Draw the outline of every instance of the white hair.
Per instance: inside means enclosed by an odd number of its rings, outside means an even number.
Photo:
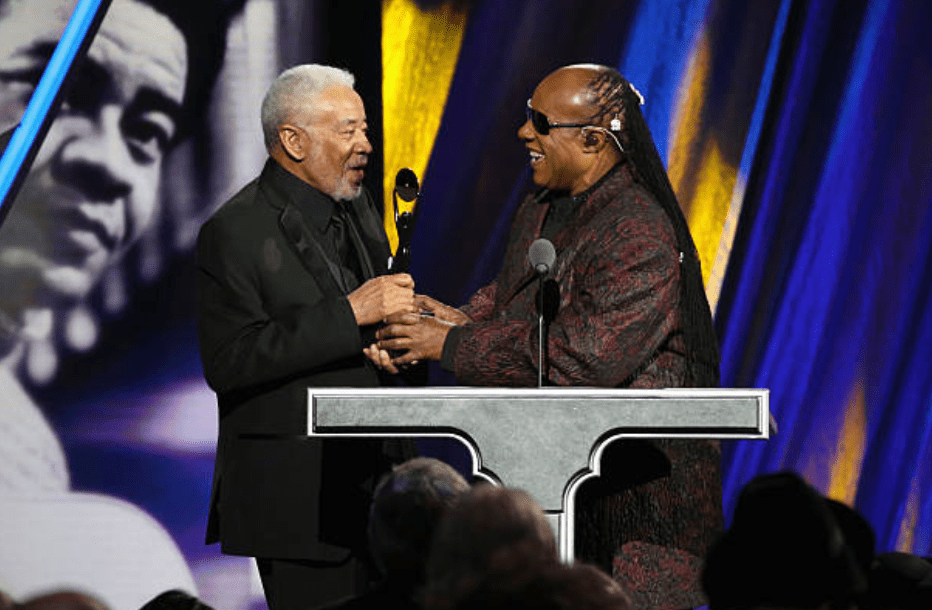
[[[349,71],[334,67],[315,64],[302,64],[283,71],[272,84],[264,97],[261,109],[261,119],[266,149],[271,152],[278,141],[278,130],[281,125],[294,119],[294,115],[299,108],[307,105],[310,99],[332,86],[346,86],[353,89],[355,78]]]

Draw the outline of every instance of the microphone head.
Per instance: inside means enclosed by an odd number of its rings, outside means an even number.
[[[547,273],[555,261],[556,255],[555,249],[552,243],[545,238],[539,238],[532,243],[529,249],[529,262],[536,272],[540,274]]]
[[[403,168],[396,173],[395,191],[400,198],[406,202],[412,202],[419,196],[419,183],[416,175],[410,168]]]

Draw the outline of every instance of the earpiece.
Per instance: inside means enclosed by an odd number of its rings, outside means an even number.
[[[621,153],[626,153],[617,136],[611,131],[599,126],[588,126],[583,128],[583,132],[586,136],[585,143],[588,146],[592,146],[597,144],[598,140],[590,130],[597,130],[603,132],[613,140]],[[620,122],[617,118],[612,120],[613,127],[615,122]]]

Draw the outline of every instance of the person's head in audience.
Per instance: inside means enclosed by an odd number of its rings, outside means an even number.
[[[477,485],[443,516],[435,533],[428,564],[425,591],[425,604],[437,608],[445,607],[466,595],[485,578],[508,578],[528,570],[529,566],[555,564],[558,560],[555,534],[542,509],[529,494],[521,490],[484,484]]]
[[[108,606],[98,599],[90,595],[77,591],[63,590],[37,595],[28,599],[16,607],[20,610],[109,610]]]
[[[854,607],[854,599],[866,589],[866,580],[849,546],[824,497],[798,475],[791,473],[778,473],[759,476],[747,484],[739,495],[731,526],[709,549],[702,577],[711,610],[800,609],[840,610]]]
[[[143,605],[139,610],[213,610],[210,606],[201,601],[198,597],[180,589],[172,589],[163,592],[157,595]]]
[[[368,533],[371,553],[387,584],[407,594],[423,584],[428,553],[435,529],[443,514],[461,498],[470,488],[469,484],[455,469],[443,462],[432,458],[414,458],[396,467],[384,476],[375,490],[371,506]]]
[[[78,64],[56,115],[0,230],[0,282],[5,288],[0,295],[0,357],[6,356],[29,339],[60,332],[59,315],[87,297],[109,267],[117,261],[157,219],[162,162],[166,154],[202,116],[211,89],[222,63],[228,22],[243,0],[113,0],[84,59]],[[0,0],[0,131],[18,124],[78,0]]]
[[[427,610],[508,610],[636,610],[632,599],[616,581],[594,566],[582,563],[571,565],[559,563],[527,564],[524,569],[511,573],[507,579],[494,573],[482,579],[472,588],[447,605],[428,606]]]
[[[860,610],[932,610],[932,562],[920,556],[903,552],[885,552],[878,554],[875,558],[868,575],[868,591],[861,601]]]

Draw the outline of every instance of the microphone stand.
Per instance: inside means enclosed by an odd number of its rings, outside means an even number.
[[[538,382],[538,388],[542,388],[545,375],[545,344],[546,338],[544,308],[544,273],[538,273],[538,293],[537,297],[538,317],[538,335],[539,351]]]
[[[546,374],[546,363],[547,355],[546,346],[548,315],[544,307],[545,303],[545,289],[548,284],[544,278],[549,272],[556,258],[556,254],[552,243],[547,238],[539,238],[532,243],[529,249],[528,256],[529,262],[537,274],[538,282],[537,304],[538,314],[538,388],[543,387]],[[555,280],[549,280],[553,285],[557,287]]]

